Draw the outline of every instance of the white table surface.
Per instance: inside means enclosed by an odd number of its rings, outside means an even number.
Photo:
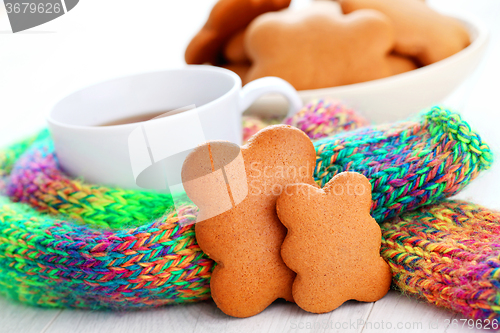
[[[144,71],[178,67],[184,65],[183,52],[191,37],[206,19],[214,0],[156,0],[142,1],[120,0],[82,0],[72,11],[60,18],[25,32],[11,34],[4,8],[0,8],[0,146],[12,142],[44,126],[44,119],[51,103],[73,89],[111,77]],[[0,298],[0,332],[28,332],[41,333],[70,332],[121,332],[332,332],[471,332],[476,331],[447,324],[451,320],[463,317],[392,291],[380,301],[373,303],[348,302],[333,312],[321,315],[308,314],[293,304],[278,301],[259,315],[245,319],[236,319],[226,316],[210,301],[196,304],[175,306],[146,311],[117,313],[68,310],[46,310],[29,307]],[[429,0],[433,6],[446,10],[463,10],[482,18],[491,31],[491,40],[487,54],[477,72],[443,103],[456,108],[491,147],[500,157],[500,0]],[[457,197],[500,210],[500,163],[495,162],[491,170],[482,174]]]

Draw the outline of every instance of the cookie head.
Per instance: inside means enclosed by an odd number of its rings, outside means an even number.
[[[293,184],[298,179],[310,179],[309,174],[314,170],[315,164],[315,153],[310,148],[312,144],[311,140],[301,131],[289,125],[273,125],[265,128],[249,139],[247,143],[242,149],[246,155],[252,154],[250,158],[246,161],[248,184],[249,182],[249,192],[254,194],[253,199],[257,201],[265,200],[269,197],[277,198],[286,188],[289,184]]]
[[[246,48],[252,63],[247,79],[249,81],[266,76],[277,76],[289,81],[297,90],[324,88],[372,80],[388,76],[392,74],[388,58],[394,43],[394,31],[389,19],[379,12],[371,10],[359,11],[349,15],[343,15],[337,3],[324,1],[314,3],[300,11],[288,9],[259,16],[248,28],[245,37]]]
[[[245,199],[248,193],[248,188],[246,178],[245,168],[240,148],[238,145],[224,141],[213,141],[202,145],[193,150],[186,158],[184,162],[181,174],[184,188],[188,196],[200,209],[197,218],[197,223],[228,211]]]

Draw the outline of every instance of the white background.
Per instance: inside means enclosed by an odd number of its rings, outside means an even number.
[[[67,14],[53,21],[25,32],[12,34],[4,9],[0,8],[0,145],[12,142],[43,127],[45,117],[51,104],[60,97],[77,88],[109,78],[143,71],[184,66],[184,50],[190,39],[204,22],[215,0],[158,0],[140,1],[118,0],[81,0],[77,6]],[[102,331],[133,332],[166,331],[173,328],[177,331],[290,331],[298,321],[323,322],[325,318],[346,320],[364,318],[375,322],[383,320],[425,321],[424,331],[445,332],[444,318],[455,318],[453,314],[391,292],[388,296],[374,304],[349,303],[330,314],[319,316],[309,315],[289,304],[276,304],[259,316],[244,320],[236,320],[222,316],[211,302],[188,306],[173,307],[154,311],[129,314],[108,314],[66,310],[45,311],[12,304],[0,298],[0,332],[64,332],[74,330],[84,332]],[[458,10],[474,14],[482,19],[490,29],[491,39],[488,51],[478,70],[445,103],[454,106],[500,157],[500,0],[434,0],[429,3],[445,11]],[[500,165],[496,162],[493,168],[479,177],[459,197],[500,210]],[[439,320],[439,329],[428,330],[430,320]],[[305,328],[294,331],[314,332]],[[457,329],[449,327],[448,333]],[[411,332],[402,328],[401,332]]]

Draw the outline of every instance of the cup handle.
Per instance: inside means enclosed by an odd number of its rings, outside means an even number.
[[[286,97],[289,103],[289,109],[286,117],[293,115],[301,109],[303,105],[302,101],[297,92],[289,82],[277,77],[265,77],[253,81],[245,85],[240,92],[240,101],[241,112],[244,112],[256,99],[265,94],[270,93],[278,93]]]

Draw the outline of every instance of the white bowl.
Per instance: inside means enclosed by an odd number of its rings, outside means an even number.
[[[470,35],[471,43],[468,47],[454,55],[436,63],[408,72],[381,79],[349,85],[329,88],[298,91],[304,103],[316,98],[331,98],[342,101],[362,114],[375,124],[403,119],[427,107],[440,103],[451,93],[472,73],[479,63],[488,43],[488,31],[481,21],[468,15],[452,15],[464,23]],[[285,115],[287,108],[286,100],[280,96],[268,95],[258,100],[246,111],[251,114],[270,115]]]

